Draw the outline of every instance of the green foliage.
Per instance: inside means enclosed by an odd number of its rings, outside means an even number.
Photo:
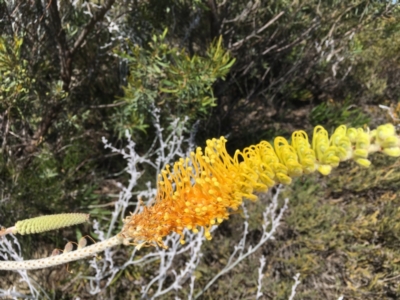
[[[212,87],[216,80],[225,78],[235,61],[223,47],[221,37],[212,43],[203,56],[195,54],[191,56],[183,49],[169,45],[166,40],[167,29],[161,36],[154,35],[147,48],[130,43],[129,54],[119,53],[120,57],[128,60],[130,73],[127,86],[123,87],[124,95],[122,99],[125,103],[119,107],[114,119],[116,129],[120,137],[127,130],[131,131],[138,130],[145,131],[149,124],[152,108],[156,107],[160,108],[163,116],[168,116],[167,120],[187,116],[192,121],[199,117],[204,117],[216,103]]]
[[[12,26],[13,18],[18,19],[20,15],[16,14],[12,19],[5,17],[7,9],[2,3],[0,11],[1,28],[0,49],[0,190],[4,205],[0,210],[14,210],[15,214],[4,214],[2,224],[11,223],[19,218],[24,218],[34,215],[62,212],[68,207],[70,211],[75,211],[86,197],[87,190],[92,192],[97,183],[94,167],[94,160],[100,158],[99,154],[102,150],[101,135],[105,135],[100,121],[103,116],[97,111],[89,110],[87,106],[96,96],[96,92],[104,97],[107,93],[96,89],[104,85],[102,81],[105,76],[95,76],[95,80],[88,79],[88,65],[92,64],[97,53],[89,50],[99,48],[91,42],[87,48],[81,47],[74,57],[74,81],[70,87],[66,87],[60,68],[61,62],[59,41],[55,38],[63,34],[51,34],[60,31],[55,28],[56,22],[49,22],[46,35],[43,26],[39,25],[36,8],[40,10],[40,4],[34,9],[25,3],[17,3],[15,8],[24,16],[22,20],[13,20],[21,26],[17,31],[25,33],[20,35],[13,33]],[[72,6],[64,1],[59,8],[64,17],[66,35],[71,42],[77,36],[77,28],[81,28],[89,18],[80,10],[70,13]],[[106,89],[110,94],[113,82],[109,83]],[[27,27],[25,21],[33,25]],[[117,91],[119,87],[115,87],[112,93]],[[106,65],[103,60],[100,66]]]
[[[237,149],[270,137],[319,123],[330,128],[342,123],[361,127],[371,121],[381,124],[382,110],[371,117],[366,104],[383,104],[395,107],[400,95],[399,33],[400,7],[389,1],[356,0],[352,1],[237,1],[161,0],[116,2],[105,18],[96,22],[72,57],[70,82],[67,86],[61,68],[63,55],[60,50],[60,38],[64,31],[69,51],[88,23],[106,1],[49,1],[57,4],[61,27],[57,27],[51,8],[38,1],[15,0],[0,3],[0,175],[1,225],[11,224],[21,218],[70,210],[87,209],[105,222],[109,219],[109,210],[103,206],[115,192],[115,188],[104,189],[106,178],[123,182],[122,162],[106,156],[100,141],[102,136],[112,139],[126,130],[146,131],[153,107],[159,108],[164,119],[187,116],[193,121],[209,115],[208,121],[200,124],[198,141],[201,145],[206,138],[229,134],[229,148]],[[275,242],[262,250],[270,256],[265,274],[268,298],[288,299],[295,272],[303,271],[297,299],[338,298],[342,293],[345,297],[371,299],[398,298],[399,230],[398,200],[398,167],[382,163],[379,167],[361,172],[357,167],[344,168],[328,179],[301,179],[288,193],[292,211]],[[218,271],[235,243],[235,230],[244,224],[238,214],[231,226],[223,225],[214,242],[208,244],[205,255],[214,264],[203,264],[196,274],[201,284]],[[232,271],[207,297],[241,298],[252,297],[258,263],[251,262]],[[157,266],[153,265],[124,273],[110,289],[121,297],[137,293],[137,286],[130,288],[134,279],[141,280],[143,274],[153,274]],[[148,131],[137,147],[141,152],[153,139],[152,131]],[[118,63],[122,60],[129,64],[129,79],[121,94],[121,88],[127,75]],[[69,289],[69,297],[84,293],[80,283]],[[27,240],[22,249],[28,252],[32,244],[38,245],[42,242]],[[259,224],[253,224],[251,235],[256,238]],[[152,180],[155,176],[146,170],[143,179]],[[151,35],[162,31],[169,27],[168,35]],[[117,48],[127,50],[118,52],[119,59],[112,50]],[[83,264],[80,271],[87,272],[87,266]],[[110,29],[110,19],[116,26]],[[233,279],[237,288],[231,289]]]
[[[400,228],[399,213],[400,198],[394,191],[394,187],[400,178],[400,166],[398,161],[379,156],[374,157],[374,166],[369,169],[362,169],[354,165],[342,167],[330,177],[322,178],[309,178],[300,180],[288,191],[291,201],[291,213],[286,219],[286,231],[270,250],[273,255],[270,261],[271,266],[280,266],[285,278],[290,278],[294,272],[302,273],[302,284],[297,295],[301,300],[311,296],[311,290],[315,293],[313,299],[322,293],[328,293],[328,298],[337,298],[342,295],[347,298],[381,299],[400,296],[398,282],[391,279],[400,275],[400,269],[398,265],[400,258],[398,229]],[[324,284],[332,283],[332,289],[324,290]],[[323,276],[332,276],[331,280],[325,281]]]
[[[343,124],[353,127],[362,127],[369,124],[370,120],[369,116],[364,113],[360,108],[350,104],[350,101],[346,99],[345,101],[339,102],[332,101],[324,102],[317,106],[312,109],[310,116],[310,123],[314,126],[321,124],[326,124],[325,126],[328,128],[335,128]]]
[[[371,100],[376,102],[386,100],[388,97],[394,100],[400,100],[399,93],[398,80],[400,64],[399,56],[400,46],[400,38],[398,17],[399,11],[393,13],[378,18],[363,30],[356,34],[351,44],[351,54],[350,58],[355,69],[353,73],[355,78],[360,82],[363,90],[363,94],[367,95],[367,100]]]
[[[23,41],[23,37],[14,36],[13,40],[9,42],[6,37],[0,37],[0,110],[4,111],[15,107],[19,113],[24,113],[19,106],[28,102],[29,89],[31,85],[31,81],[35,81],[34,79],[30,79],[27,73],[27,61],[21,58],[21,53]]]
[[[293,122],[294,116],[288,112],[293,110],[301,110],[311,104],[311,110],[316,103],[327,102],[331,99],[338,101],[349,99],[348,105],[375,104],[385,97],[391,101],[397,101],[399,89],[395,82],[399,75],[399,65],[396,61],[396,48],[400,45],[397,37],[400,14],[398,6],[385,1],[375,1],[357,0],[349,2],[337,1],[328,1],[318,2],[305,0],[292,2],[284,1],[271,1],[265,4],[259,1],[230,3],[225,5],[219,1],[218,16],[221,21],[219,32],[225,33],[225,40],[230,42],[228,48],[237,59],[231,71],[229,83],[220,83],[216,89],[230,92],[224,95],[223,110],[215,110],[208,127],[211,132],[217,125],[224,132],[231,132],[231,140],[251,139],[251,144],[258,140],[258,133],[263,131],[268,123],[279,123],[283,127]],[[255,108],[266,116],[261,123],[256,117],[253,122],[239,123],[253,115]],[[354,41],[362,38],[362,51],[358,55],[354,50]]]
[[[31,112],[32,111],[30,103],[33,99],[32,99],[30,90],[35,82],[35,79],[31,79],[27,70],[28,64],[27,60],[23,59],[21,53],[22,51],[23,37],[14,36],[9,41],[6,36],[0,37],[0,112],[4,112],[3,118],[7,123],[4,133],[0,138],[1,143],[0,154],[5,164],[8,160],[7,149],[7,137],[10,131],[14,131],[18,128],[20,123],[25,121]]]
[[[87,194],[87,188],[92,193],[97,184],[95,180],[90,178],[86,174],[94,170],[94,166],[93,162],[87,160],[90,154],[90,149],[81,141],[76,141],[68,146],[63,153],[57,154],[53,153],[48,147],[43,147],[41,152],[34,157],[30,163],[30,167],[21,170],[16,162],[11,161],[6,165],[2,164],[2,171],[5,177],[2,183],[2,191],[3,195],[12,196],[14,201],[4,203],[3,210],[13,210],[16,212],[11,216],[12,220],[6,223],[12,223],[19,219],[45,214],[59,213],[67,210],[72,211],[76,210],[76,200],[83,201],[87,198],[93,199],[97,195]]]

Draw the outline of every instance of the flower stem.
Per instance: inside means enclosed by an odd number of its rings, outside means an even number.
[[[89,246],[84,248],[69,252],[54,256],[47,257],[45,258],[32,260],[10,261],[0,261],[0,270],[32,270],[45,268],[59,265],[82,259],[91,256],[108,248],[113,247],[119,245],[123,243],[123,239],[119,234],[108,239]]]

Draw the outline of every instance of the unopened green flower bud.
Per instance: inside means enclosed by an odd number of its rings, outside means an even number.
[[[89,214],[79,213],[64,213],[66,214],[61,214],[42,216],[24,220],[16,222],[13,233],[18,233],[22,235],[29,234],[39,233],[47,231],[55,230],[61,228],[70,226],[86,222],[89,218]]]

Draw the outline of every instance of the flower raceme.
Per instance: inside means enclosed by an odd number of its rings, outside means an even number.
[[[211,239],[210,229],[214,225],[220,223],[239,207],[244,199],[256,200],[255,192],[266,191],[277,183],[290,184],[293,178],[318,171],[325,176],[342,161],[351,159],[363,167],[369,167],[368,155],[375,152],[381,152],[387,155],[396,157],[400,156],[400,138],[396,134],[395,127],[390,124],[380,126],[375,130],[339,126],[330,137],[322,126],[315,126],[311,142],[304,131],[293,132],[290,142],[282,137],[275,138],[273,145],[265,141],[236,152],[232,158],[225,149],[226,138],[208,140],[205,149],[198,148],[187,158],[181,159],[172,166],[168,166],[159,175],[158,190],[154,205],[141,207],[141,212],[126,217],[122,231],[115,236],[86,247],[79,247],[74,251],[65,251],[59,255],[34,260],[0,261],[0,270],[29,270],[50,267],[89,257],[108,248],[123,244],[132,244],[138,247],[156,245],[164,247],[163,238],[172,232],[179,233],[184,244],[184,228],[189,229],[196,233],[202,226],[205,230],[205,238]],[[89,218],[86,214],[63,214],[61,215],[45,216],[17,222],[13,227],[0,229],[0,237],[12,233],[26,234],[41,232],[84,222]]]
[[[120,234],[124,241],[139,246],[157,245],[166,247],[162,239],[173,231],[181,235],[181,243],[184,243],[183,230],[186,228],[196,233],[201,226],[205,229],[205,238],[211,239],[210,228],[228,218],[230,213],[238,209],[244,199],[256,200],[255,192],[262,192],[279,183],[290,185],[292,178],[317,171],[326,176],[342,161],[352,159],[362,167],[369,167],[368,155],[375,152],[380,152],[393,157],[400,157],[400,140],[392,124],[385,124],[374,130],[359,128],[348,128],[343,125],[338,127],[330,137],[322,126],[315,126],[312,141],[309,141],[307,134],[303,131],[296,131],[292,134],[291,143],[282,137],[275,138],[273,146],[265,141],[236,152],[232,158],[225,149],[226,138],[208,140],[204,152],[200,147],[187,158],[182,158],[172,166],[168,166],[159,174],[158,189],[155,204],[149,207],[142,207],[141,213],[129,215],[124,221],[124,226]]]

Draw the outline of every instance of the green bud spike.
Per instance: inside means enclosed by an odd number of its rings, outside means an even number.
[[[17,233],[22,235],[29,234],[39,233],[47,231],[55,230],[61,228],[70,226],[86,222],[89,218],[89,214],[79,213],[66,213],[62,214],[59,214],[43,216],[33,218],[20,221],[17,222],[13,230],[13,234]]]

